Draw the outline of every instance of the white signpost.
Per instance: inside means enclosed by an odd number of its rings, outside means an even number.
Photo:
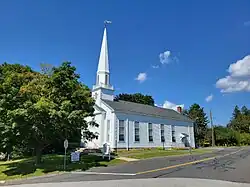
[[[68,141],[69,140],[65,139],[64,144],[65,151],[64,160],[64,171],[66,168],[66,151],[68,147]]]

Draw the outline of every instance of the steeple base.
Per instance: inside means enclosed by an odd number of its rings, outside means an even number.
[[[109,86],[111,87],[106,87],[98,86],[94,85],[93,88],[92,92],[92,96],[96,101],[100,99],[109,100],[113,101],[114,99],[114,91],[113,87]]]

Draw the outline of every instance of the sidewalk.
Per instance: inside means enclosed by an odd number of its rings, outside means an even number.
[[[131,158],[122,156],[122,157],[117,156],[119,157],[117,157],[113,155],[110,155],[111,158],[116,159],[123,160],[128,162],[135,161],[139,160],[140,159]],[[88,153],[91,155],[102,156],[102,153]]]
[[[115,159],[118,159],[123,160],[128,162],[140,160],[138,159],[125,157],[118,157]]]

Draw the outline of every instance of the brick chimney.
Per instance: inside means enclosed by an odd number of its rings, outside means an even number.
[[[177,106],[177,111],[180,113],[182,113],[182,107],[181,106]]]

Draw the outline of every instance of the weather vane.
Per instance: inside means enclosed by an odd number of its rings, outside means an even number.
[[[112,22],[109,20],[105,20],[104,22],[104,26],[105,28],[107,24],[111,24]]]

